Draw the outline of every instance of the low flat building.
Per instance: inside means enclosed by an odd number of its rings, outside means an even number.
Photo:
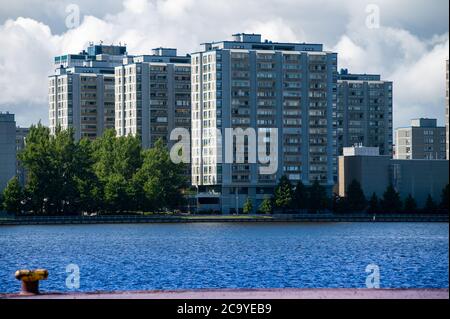
[[[339,195],[345,197],[348,186],[353,180],[358,180],[367,199],[374,193],[381,199],[387,187],[392,184],[403,200],[410,194],[415,198],[419,207],[424,207],[428,195],[432,196],[435,202],[440,202],[442,190],[449,182],[449,164],[448,160],[402,160],[392,159],[388,156],[370,154],[367,151],[365,155],[348,155],[340,156],[338,161],[339,183]],[[351,154],[351,151],[344,148],[344,154]],[[354,152],[354,154],[362,153],[362,151]]]

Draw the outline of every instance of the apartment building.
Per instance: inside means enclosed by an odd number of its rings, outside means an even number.
[[[437,120],[435,119],[420,118],[411,121],[411,127],[401,128],[396,129],[395,138],[396,149],[395,154],[395,159],[446,159],[446,128],[437,126]]]
[[[0,194],[4,189],[10,180],[15,176],[16,172],[16,125],[15,118],[14,114],[0,112]]]
[[[152,55],[144,55],[125,58],[122,65],[115,68],[115,128],[119,136],[136,135],[141,137],[143,148],[151,148],[158,139],[162,139],[166,144],[171,145],[177,141],[170,141],[170,134],[174,128],[190,129],[191,111],[190,56],[177,56],[177,50],[168,48],[158,48],[153,50]]]
[[[262,42],[260,34],[236,34],[231,41],[205,43],[202,51],[191,55],[192,82],[192,182],[199,190],[199,203],[229,213],[241,210],[247,197],[251,198],[256,209],[265,196],[269,196],[281,176],[285,175],[294,183],[300,180],[309,185],[315,180],[330,188],[336,181],[336,132],[333,123],[333,114],[336,110],[337,54],[324,51],[321,44]],[[231,162],[226,161],[226,143],[227,129],[252,129],[257,136],[258,143],[264,143],[262,150],[264,161],[250,162],[253,152],[248,143],[240,150],[233,144],[233,158]],[[272,173],[262,172],[267,165],[265,157],[271,151],[276,153],[276,171]]]
[[[378,147],[381,155],[388,155],[392,156],[393,150],[393,83],[390,81],[382,81],[380,75],[362,74],[349,74],[348,70],[342,69],[339,75],[337,83],[338,89],[336,120],[338,149],[338,154],[341,155],[344,147],[350,147],[354,145],[363,145],[367,147]]]
[[[115,111],[114,106],[114,67],[122,64],[122,60],[126,55],[126,48],[122,46],[91,45],[86,50],[77,55],[66,55],[55,57],[55,64],[57,68],[54,75],[49,76],[49,117],[51,134],[54,134],[58,126],[62,129],[74,128],[76,139],[86,138],[93,139],[102,135],[106,129],[114,128]]]

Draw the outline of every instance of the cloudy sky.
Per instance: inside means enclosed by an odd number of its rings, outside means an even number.
[[[200,43],[228,39],[232,33],[245,32],[261,33],[265,40],[324,43],[325,49],[339,52],[339,68],[349,68],[352,73],[381,73],[383,78],[394,81],[394,127],[408,125],[410,117],[437,117],[442,125],[444,120],[445,61],[448,57],[449,43],[449,0],[113,0],[103,1],[81,0],[0,0],[0,93],[0,111],[15,112],[18,125],[27,126],[41,119],[43,123],[48,124],[47,105],[47,76],[53,72],[52,61],[53,56],[64,53],[77,53],[85,47],[89,41],[109,43],[126,43],[130,54],[148,53],[152,48],[161,46],[176,47],[184,54],[198,50]],[[77,9],[80,14],[79,25],[76,18]],[[379,11],[379,20],[375,16]]]

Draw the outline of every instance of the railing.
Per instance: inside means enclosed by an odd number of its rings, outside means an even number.
[[[369,214],[343,214],[321,213],[314,214],[310,213],[302,213],[300,214],[285,214],[263,215],[123,215],[107,216],[103,215],[97,216],[20,216],[0,219],[0,225],[43,224],[78,224],[123,223],[169,223],[192,222],[296,222],[398,222],[449,222],[449,214],[379,214],[375,215]]]

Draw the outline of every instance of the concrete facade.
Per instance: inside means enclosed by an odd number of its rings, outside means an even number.
[[[437,119],[422,119],[415,119],[411,121],[411,127],[405,128],[397,128],[395,134],[395,142],[396,146],[395,155],[395,159],[446,159],[446,128],[437,126]]]
[[[122,46],[107,46],[91,44],[88,48],[77,55],[66,55],[55,57],[56,74],[49,76],[49,114],[50,130],[53,135],[58,125],[63,129],[74,128],[76,141],[82,138],[94,139],[102,135],[105,130],[114,128],[115,113],[114,108],[114,67],[122,64],[122,60],[126,55],[126,48]]]
[[[153,54],[133,57],[124,59],[123,65],[115,68],[115,126],[118,136],[139,135],[142,140],[142,147],[147,148],[153,147],[157,140],[161,139],[170,146],[176,141],[170,141],[170,134],[174,128],[183,128],[190,131],[191,118],[190,56],[177,56],[176,49],[157,48],[153,50]]]
[[[380,199],[390,183],[399,192],[402,199],[406,198],[410,193],[415,199],[419,207],[423,207],[429,194],[433,197],[434,201],[438,203],[441,201],[441,194],[443,189],[449,182],[449,162],[446,160],[398,160],[392,159],[388,156],[339,156],[339,195],[344,197],[347,188],[351,181],[355,179],[360,183],[366,198],[370,198],[374,192]]]
[[[220,194],[220,200],[214,203],[225,214],[241,210],[247,197],[251,197],[255,210],[266,195],[270,196],[280,177],[284,174],[295,184],[300,180],[309,185],[315,180],[331,189],[337,177],[335,129],[333,122],[333,113],[336,109],[337,53],[323,51],[322,44],[276,43],[267,40],[263,42],[259,34],[235,34],[232,41],[205,43],[203,51],[192,54],[192,182],[208,199],[211,194]],[[263,165],[248,162],[249,148],[245,146],[243,154],[233,154],[245,159],[244,163],[225,163],[220,159],[225,153],[225,144],[218,135],[217,130],[224,139],[228,128],[253,129],[257,132],[267,133],[263,139],[266,143],[270,138],[267,134],[277,130],[277,138],[270,141],[270,147],[276,147],[278,170],[273,174],[261,174],[259,170]]]
[[[4,188],[6,187],[8,182],[16,175],[16,127],[15,118],[14,114],[0,112],[0,192],[3,192]]]
[[[337,83],[338,90],[336,120],[337,132],[338,154],[343,155],[342,151],[344,147],[350,147],[356,144],[361,144],[368,147],[378,147],[381,155],[392,155],[393,133],[393,83],[390,81],[382,81],[380,75],[356,74],[349,74],[347,70],[341,70]]]

